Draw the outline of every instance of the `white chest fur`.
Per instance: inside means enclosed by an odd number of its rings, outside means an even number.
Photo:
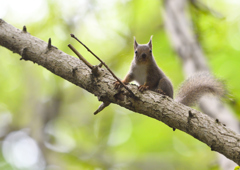
[[[138,65],[137,67],[136,65],[133,69],[133,75],[136,82],[140,84],[138,85],[142,85],[146,82],[147,74],[147,66],[145,65]]]

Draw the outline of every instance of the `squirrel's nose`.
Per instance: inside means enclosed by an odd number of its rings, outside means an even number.
[[[142,55],[142,58],[146,58],[146,54],[144,52]]]

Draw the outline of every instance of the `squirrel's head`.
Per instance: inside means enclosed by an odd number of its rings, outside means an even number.
[[[150,41],[146,44],[138,44],[134,36],[134,47],[135,55],[134,53],[135,60],[137,63],[138,64],[146,64],[151,63],[152,59],[153,61],[152,50],[152,37],[151,35]]]

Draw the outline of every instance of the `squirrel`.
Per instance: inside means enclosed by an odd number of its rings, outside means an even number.
[[[135,50],[134,58],[131,64],[130,70],[122,81],[122,83],[127,84],[135,80],[139,84],[138,88],[140,92],[147,90],[151,90],[157,92],[161,94],[166,95],[173,99],[173,86],[170,80],[158,66],[156,62],[152,53],[152,35],[150,41],[146,44],[138,44],[134,36],[134,52]],[[220,97],[224,95],[225,91],[222,83],[217,79],[206,72],[200,72],[194,74],[182,83],[175,98],[175,101],[179,102],[185,105],[190,106],[196,104],[201,97],[206,94],[212,94]],[[115,89],[121,88],[121,84],[118,81],[114,82]]]

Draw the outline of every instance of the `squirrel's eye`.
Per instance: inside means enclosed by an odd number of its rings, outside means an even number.
[[[150,53],[152,53],[152,50],[150,50]]]
[[[135,54],[137,54],[137,51],[135,51]]]

